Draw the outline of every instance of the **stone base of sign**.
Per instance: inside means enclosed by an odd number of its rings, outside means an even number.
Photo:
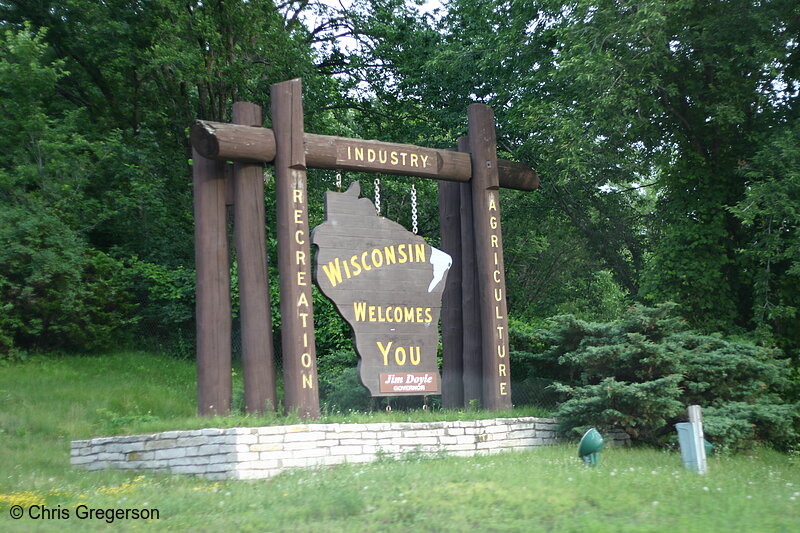
[[[558,443],[556,419],[525,417],[464,421],[412,423],[323,424],[175,431],[133,436],[107,437],[71,442],[71,465],[89,470],[120,469],[160,471],[176,474],[191,474],[213,479],[256,479],[269,478],[289,468],[315,467],[349,463],[370,462],[382,457],[400,458],[409,453],[418,454],[468,456],[527,449]],[[627,435],[621,432],[606,438],[608,444],[628,444]]]

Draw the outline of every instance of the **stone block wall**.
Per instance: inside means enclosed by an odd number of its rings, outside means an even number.
[[[256,479],[269,478],[288,468],[312,467],[350,463],[370,462],[382,456],[399,457],[409,453],[440,454],[467,456],[525,449],[556,443],[556,420],[548,418],[525,417],[464,421],[413,423],[324,424],[174,431],[134,436],[96,438],[71,442],[71,465],[92,470],[108,468],[163,471],[178,474],[192,474],[214,479]]]

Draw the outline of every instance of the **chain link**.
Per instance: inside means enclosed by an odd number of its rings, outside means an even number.
[[[414,184],[412,182],[411,191],[411,196],[412,218],[412,232],[417,235],[418,232],[418,222],[417,199],[417,192]]]
[[[336,172],[336,183],[337,191],[341,193],[342,185],[342,177],[340,172]]]
[[[380,180],[377,178],[375,178],[374,183],[374,201],[376,212],[380,216],[381,208],[380,185]]]

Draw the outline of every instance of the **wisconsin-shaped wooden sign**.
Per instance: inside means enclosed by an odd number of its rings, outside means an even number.
[[[374,205],[367,198],[360,198],[360,185],[355,181],[346,192],[325,192],[325,222],[313,230],[312,243],[317,246],[315,274],[317,284],[323,293],[334,302],[339,312],[354,330],[361,381],[373,396],[419,395],[440,394],[440,378],[437,361],[438,331],[442,293],[452,260],[449,255],[427,244],[423,238],[408,231],[400,225],[376,214]]]

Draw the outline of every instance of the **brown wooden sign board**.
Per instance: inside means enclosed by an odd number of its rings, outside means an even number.
[[[400,225],[376,214],[375,207],[369,199],[359,198],[360,190],[359,182],[354,182],[346,192],[327,191],[325,198],[325,222],[315,228],[312,234],[312,243],[316,246],[315,277],[320,290],[333,301],[340,313],[353,329],[357,351],[360,357],[359,368],[361,380],[373,396],[397,396],[441,393],[437,358],[439,317],[447,273],[452,263],[450,256],[426,243],[423,238],[408,231]]]

